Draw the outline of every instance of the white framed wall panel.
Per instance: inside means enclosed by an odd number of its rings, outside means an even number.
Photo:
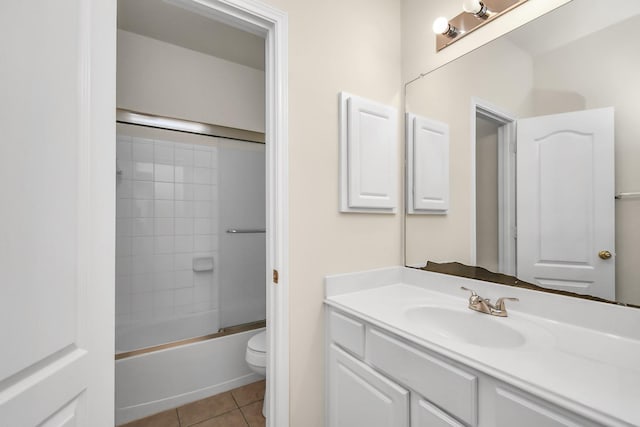
[[[407,182],[407,214],[446,214],[449,207],[449,128],[447,124],[407,112],[406,117]]]
[[[395,108],[364,99],[341,91],[340,96],[340,160],[341,164],[340,185],[340,212],[351,212],[394,213],[397,207],[398,166],[397,157],[397,112]]]

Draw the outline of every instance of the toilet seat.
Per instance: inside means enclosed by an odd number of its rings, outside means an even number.
[[[253,336],[248,342],[246,352],[246,360],[248,364],[258,367],[266,367],[266,330]]]
[[[249,339],[247,347],[255,351],[258,352],[266,353],[266,331],[262,331]]]

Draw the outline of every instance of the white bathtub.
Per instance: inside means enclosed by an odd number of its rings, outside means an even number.
[[[246,344],[251,337],[264,328],[194,343],[123,359],[115,361],[115,388],[116,404],[115,419],[117,425],[235,388],[262,379],[262,377],[252,372],[248,367],[245,360]]]

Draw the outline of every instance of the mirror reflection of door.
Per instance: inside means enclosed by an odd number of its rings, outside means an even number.
[[[615,299],[615,258],[605,256],[614,252],[614,215],[613,108],[606,108],[517,120],[517,147],[503,132],[506,125],[478,110],[476,116],[476,228],[477,264],[492,271],[516,275],[521,279],[547,288],[558,289],[610,299]]]

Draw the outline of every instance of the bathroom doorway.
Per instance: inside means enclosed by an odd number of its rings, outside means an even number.
[[[516,212],[516,196],[515,117],[484,100],[474,99],[472,103],[471,138],[472,168],[472,246],[471,263],[492,271],[516,275],[516,242],[515,238]]]
[[[269,425],[285,425],[288,400],[286,358],[275,357],[286,348],[286,270],[285,224],[280,210],[287,202],[277,185],[286,175],[282,133],[276,140],[274,124],[277,64],[273,29],[243,22],[255,18],[246,12],[239,13],[213,2],[206,6],[190,0],[162,2],[143,0],[138,2],[120,1],[118,16],[117,164],[116,313],[116,425],[248,384],[261,378],[249,369],[244,358],[248,340],[259,331],[269,330],[267,347],[269,378],[267,384],[272,398]]]

